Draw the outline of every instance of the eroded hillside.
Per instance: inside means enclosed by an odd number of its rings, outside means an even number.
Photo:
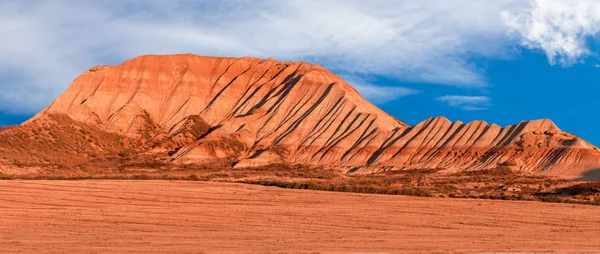
[[[389,115],[367,101],[353,88],[343,80],[320,66],[301,62],[280,62],[272,59],[204,57],[186,54],[161,56],[153,55],[137,57],[117,66],[98,66],[87,71],[75,80],[71,86],[48,107],[18,129],[41,125],[51,115],[66,116],[74,121],[104,133],[121,137],[132,145],[119,147],[145,154],[167,154],[173,163],[210,163],[216,160],[229,160],[236,168],[281,164],[305,164],[315,166],[340,168],[350,173],[372,173],[390,170],[436,168],[451,171],[487,169],[503,166],[527,172],[568,177],[577,177],[590,170],[600,169],[600,153],[597,148],[572,134],[564,133],[549,120],[536,120],[505,127],[478,121],[468,123],[452,122],[442,117],[428,119],[415,126],[409,126]],[[84,142],[103,151],[111,152],[94,140],[77,139],[65,141],[67,145]],[[6,130],[0,137],[6,141]],[[40,140],[47,136],[35,136]]]

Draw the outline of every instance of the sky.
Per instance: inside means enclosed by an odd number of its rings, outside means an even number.
[[[201,55],[272,58],[284,61],[304,61],[320,64],[342,77],[371,101],[400,120],[413,125],[429,117],[444,116],[453,121],[483,120],[505,126],[525,120],[550,118],[563,130],[575,134],[600,146],[600,120],[598,116],[600,88],[596,81],[600,73],[600,0],[402,0],[209,0],[203,1],[181,0],[112,0],[98,1],[78,0],[22,1],[0,0],[0,87],[0,125],[13,125],[21,123],[49,104],[82,72],[96,65],[115,65],[138,55],[188,53]]]

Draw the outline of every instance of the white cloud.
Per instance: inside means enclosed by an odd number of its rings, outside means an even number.
[[[302,60],[320,63],[343,74],[354,75],[382,75],[406,81],[436,83],[467,87],[479,87],[487,85],[483,72],[469,62],[471,56],[504,57],[506,27],[499,11],[524,4],[518,0],[487,1],[471,0],[425,0],[405,1],[383,0],[322,0],[204,1],[177,0],[169,1],[112,0],[100,1],[34,1],[27,1],[4,1],[0,2],[0,59],[0,111],[18,113],[32,113],[42,108],[63,91],[78,74],[94,65],[115,64],[138,55],[190,52],[203,55],[271,57],[282,60]],[[402,89],[382,88],[395,94],[402,94]],[[373,86],[361,89],[369,94]]]
[[[353,87],[365,98],[369,101],[376,104],[382,104],[402,97],[419,93],[420,91],[411,88],[394,86],[383,86],[374,84],[365,80],[361,78],[348,76],[341,76],[345,81]]]
[[[492,106],[491,102],[491,98],[484,96],[469,96],[449,95],[439,97],[435,100],[446,103],[451,106],[455,107],[460,108],[467,111],[486,110]]]
[[[596,0],[535,0],[529,7],[518,10],[508,11],[504,11],[502,15],[505,22],[511,29],[512,32],[520,37],[522,45],[532,49],[542,49],[545,53],[550,63],[554,64],[557,62],[565,66],[571,65],[592,54],[586,44],[586,40],[591,37],[595,37],[600,30],[600,1]]]

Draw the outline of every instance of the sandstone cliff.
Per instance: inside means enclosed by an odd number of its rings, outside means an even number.
[[[186,54],[162,56],[152,55],[138,57],[117,66],[100,66],[90,69],[77,78],[70,87],[49,106],[24,125],[43,120],[48,115],[66,115],[78,122],[142,141],[147,152],[168,152],[175,162],[208,162],[215,159],[230,159],[239,167],[256,166],[277,163],[287,163],[342,167],[353,173],[367,173],[388,170],[423,168],[445,168],[449,170],[470,170],[492,168],[501,165],[533,173],[576,177],[589,170],[600,169],[600,151],[592,145],[571,134],[563,132],[549,120],[536,120],[505,127],[478,121],[465,124],[460,122],[453,123],[442,117],[428,119],[415,126],[409,126],[386,113],[367,101],[353,88],[336,75],[317,65],[300,62],[280,62],[270,59],[204,57]]]

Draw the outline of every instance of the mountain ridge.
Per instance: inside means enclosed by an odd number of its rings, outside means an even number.
[[[75,120],[146,143],[149,151],[169,153],[171,161],[205,163],[215,159],[232,159],[236,167],[251,167],[279,163],[304,164],[332,167],[341,167],[352,173],[372,173],[389,170],[429,168],[443,168],[451,171],[483,169],[504,166],[538,174],[576,177],[588,171],[600,168],[600,153],[596,147],[574,135],[562,132],[550,119],[527,121],[503,127],[482,121],[452,122],[444,117],[429,118],[414,126],[410,126],[388,114],[366,100],[348,83],[319,65],[302,62],[280,62],[273,59],[217,57],[206,57],[189,54],[176,55],[147,55],[134,58],[116,66],[95,66],[74,80],[73,84],[48,107],[26,122],[25,126],[50,114],[64,114]]]

